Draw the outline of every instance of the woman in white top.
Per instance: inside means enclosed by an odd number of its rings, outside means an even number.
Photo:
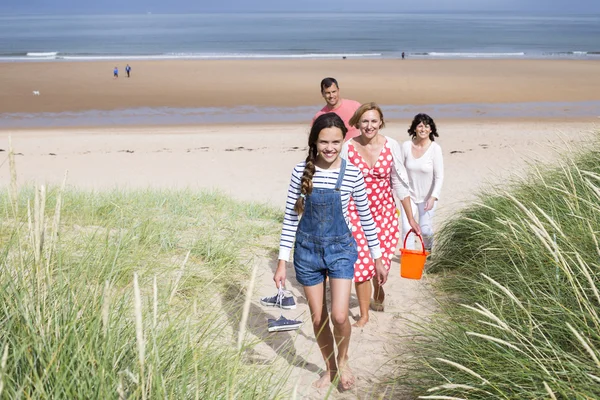
[[[408,131],[412,139],[402,144],[402,160],[408,175],[411,202],[414,218],[418,213],[418,219],[426,249],[431,249],[433,242],[433,232],[432,220],[443,182],[444,171],[442,149],[435,141],[435,137],[439,137],[435,123],[431,117],[426,114],[420,113],[415,116]],[[404,209],[402,209],[402,238],[404,238],[411,228]],[[414,249],[416,244],[410,239],[407,243],[407,248]]]

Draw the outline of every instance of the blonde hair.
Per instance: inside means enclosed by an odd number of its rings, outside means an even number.
[[[378,112],[381,120],[380,130],[385,127],[385,123],[382,110],[376,102],[372,102],[362,104],[356,111],[349,121],[350,125],[358,129],[360,119],[365,112],[374,110]]]

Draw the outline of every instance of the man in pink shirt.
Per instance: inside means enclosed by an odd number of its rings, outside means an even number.
[[[349,120],[354,114],[356,110],[360,107],[360,103],[355,101],[341,98],[339,91],[339,87],[336,79],[330,77],[322,79],[321,83],[321,93],[327,104],[313,116],[313,121],[322,114],[333,112],[340,116],[348,129],[348,132],[345,138],[346,141],[352,138],[360,135],[360,131],[356,128],[349,125]]]

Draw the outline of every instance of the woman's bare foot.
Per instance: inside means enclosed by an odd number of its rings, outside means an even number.
[[[338,371],[339,373],[339,385],[338,389],[342,391],[350,390],[354,387],[355,383],[355,378],[352,371],[348,365],[344,363],[344,365],[340,367]]]
[[[328,387],[333,381],[335,378],[336,373],[337,375],[337,371],[334,372],[326,371],[322,373],[320,378],[312,384],[313,386],[314,387],[319,389]]]
[[[359,328],[363,327],[367,324],[369,320],[368,317],[361,317],[353,324],[351,325],[354,327],[359,327]]]

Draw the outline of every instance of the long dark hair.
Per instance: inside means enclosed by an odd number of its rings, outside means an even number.
[[[317,143],[320,133],[323,129],[335,127],[340,129],[345,139],[347,129],[342,119],[336,114],[332,112],[318,116],[312,125],[308,139],[308,154],[305,161],[306,163],[301,180],[301,194],[295,204],[294,209],[299,216],[304,211],[305,197],[311,194],[313,187],[312,179],[315,172],[315,162],[317,158]]]
[[[431,130],[429,137],[430,141],[435,141],[435,137],[439,137],[435,123],[433,119],[428,115],[424,113],[418,113],[414,118],[408,131],[409,134],[413,139],[416,135],[416,127],[421,123],[425,124],[430,126]]]

